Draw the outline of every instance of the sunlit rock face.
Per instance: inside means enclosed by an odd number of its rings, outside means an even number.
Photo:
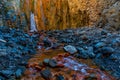
[[[29,18],[29,13],[30,11],[34,12],[35,16],[36,23],[37,25],[37,29],[39,30],[43,29],[47,30],[52,29],[59,29],[74,28],[84,26],[94,25],[92,24],[95,23],[99,16],[98,15],[99,11],[97,11],[97,1],[95,0],[32,0],[30,1],[26,0],[24,4],[24,10],[28,16]]]
[[[1,26],[4,25],[11,27],[14,27],[29,30],[30,28],[31,20],[30,18],[31,12],[34,13],[35,23],[38,31],[39,30],[47,30],[72,28],[77,28],[83,26],[93,26],[97,21],[98,23],[100,18],[101,20],[101,15],[103,18],[103,14],[105,14],[106,18],[108,18],[108,14],[107,13],[104,9],[107,9],[114,4],[118,0],[3,0],[0,2],[0,9],[2,13],[0,13],[0,24]],[[2,5],[2,7],[1,7],[1,3]],[[118,13],[117,16],[119,16]],[[111,23],[110,21],[109,23]],[[104,13],[103,12],[104,10]]]
[[[75,28],[83,26],[93,26],[100,18],[101,14],[104,9],[106,9],[116,2],[116,0],[25,0],[24,5],[24,7],[23,8],[26,13],[28,17],[29,20],[30,11],[31,11],[35,14],[35,18],[37,27],[38,30],[42,30],[42,29],[46,30],[53,29],[62,29],[71,28]]]

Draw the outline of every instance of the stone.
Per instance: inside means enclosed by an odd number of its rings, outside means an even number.
[[[120,38],[115,38],[117,39],[113,39],[112,42],[112,46],[120,46]]]
[[[102,30],[101,33],[101,35],[107,35],[108,32],[106,30]]]
[[[95,44],[95,48],[97,48],[97,49],[102,47],[106,45],[104,42],[97,42],[99,43]]]
[[[28,62],[24,61],[20,61],[22,62],[18,64],[22,66],[27,66],[28,64]]]
[[[56,77],[56,80],[65,80],[64,77],[65,76],[59,75]]]
[[[88,51],[87,51],[90,58],[94,58],[95,56],[93,49],[93,47],[88,47]]]
[[[8,42],[2,39],[0,39],[0,42],[3,42],[5,43]]]
[[[120,54],[118,53],[114,53],[116,54],[111,54],[110,59],[115,60],[120,60]]]
[[[74,46],[68,45],[64,47],[64,50],[70,53],[71,54],[73,54],[77,52],[77,50]]]
[[[49,62],[49,66],[53,68],[57,66],[57,61],[53,59],[50,59]]]
[[[96,75],[95,74],[91,74],[86,78],[84,79],[87,80],[97,80],[98,79]]]
[[[51,59],[44,59],[43,62],[44,64],[48,65],[50,60]]]
[[[6,80],[1,76],[0,76],[0,80]]]
[[[17,69],[15,73],[16,78],[20,78],[22,75],[23,71],[21,69]]]
[[[5,77],[8,78],[10,78],[12,74],[13,76],[14,72],[11,70],[2,70],[0,73],[1,74]]]
[[[43,40],[44,46],[47,47],[51,47],[51,42],[48,37],[45,37]]]
[[[6,49],[0,49],[0,56],[5,56],[9,54]]]
[[[108,54],[109,55],[113,53],[114,51],[115,50],[111,47],[103,47],[102,49],[101,47],[101,52],[103,55],[107,55]]]
[[[87,51],[82,48],[78,48],[78,52],[79,52],[77,55],[77,57],[81,58],[85,58],[85,59],[90,57],[88,56]]]
[[[86,49],[79,47],[77,48],[79,53],[78,53],[77,57],[78,56],[82,58],[94,58],[95,56],[94,52],[93,51],[93,47],[86,47]]]
[[[52,78],[52,74],[50,70],[48,69],[44,69],[46,70],[42,70],[41,73],[42,77],[46,79],[46,80],[50,80]]]

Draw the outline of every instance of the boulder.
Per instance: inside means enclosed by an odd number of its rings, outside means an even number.
[[[70,53],[71,54],[73,54],[77,52],[77,50],[74,46],[68,45],[64,47],[64,50]]]

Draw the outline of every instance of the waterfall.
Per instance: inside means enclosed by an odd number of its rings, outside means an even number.
[[[35,22],[34,13],[31,12],[30,17],[30,32],[36,32],[37,31]]]

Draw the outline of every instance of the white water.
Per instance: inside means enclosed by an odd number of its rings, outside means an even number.
[[[31,12],[30,19],[30,32],[36,32],[37,31],[36,26],[34,15],[35,14]]]

